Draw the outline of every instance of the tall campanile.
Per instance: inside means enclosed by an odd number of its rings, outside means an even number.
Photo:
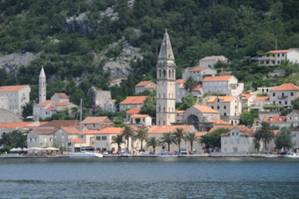
[[[176,68],[175,59],[173,54],[172,47],[169,36],[166,29],[165,31],[163,40],[161,45],[156,68],[157,68],[157,72],[156,77],[157,75],[156,106],[156,125],[169,125],[172,123],[176,122],[175,106],[176,98],[175,88],[176,74]]]
[[[40,72],[39,79],[39,103],[43,103],[42,102],[46,101],[46,77],[43,67],[42,67]]]

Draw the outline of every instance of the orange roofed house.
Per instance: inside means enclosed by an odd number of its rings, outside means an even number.
[[[113,142],[113,138],[118,135],[121,135],[123,131],[123,128],[115,127],[106,127],[108,128],[104,128],[99,131],[98,130],[94,140],[95,148],[100,151],[104,152],[108,152],[115,153],[118,151],[118,147],[116,143]],[[125,149],[125,143],[122,143],[121,146],[122,149]]]
[[[294,100],[299,97],[299,86],[297,86],[291,83],[287,83],[278,86],[272,87],[269,93],[270,103],[275,105],[282,106],[291,106],[293,100]]]
[[[148,97],[149,96],[128,96],[128,97],[121,102],[120,101],[119,107],[120,111],[125,111],[132,108],[143,108],[141,107],[145,104],[144,103]]]
[[[228,122],[232,124],[237,124],[239,120],[239,117],[242,111],[242,106],[241,101],[239,97],[227,96],[211,96],[207,97],[207,104],[210,108],[215,110],[219,112],[221,116],[221,119]]]
[[[183,115],[183,120],[185,123],[192,124],[198,129],[202,130],[202,129],[206,130],[207,129],[209,125],[207,126],[208,123],[213,123],[214,121],[218,121],[220,120],[220,116],[219,112],[211,108],[206,105],[202,105],[196,104],[198,105],[195,105],[186,110]]]
[[[81,122],[84,128],[91,130],[99,130],[106,127],[114,125],[113,124],[113,122],[106,116],[88,116]]]
[[[150,91],[154,91],[156,90],[156,86],[157,86],[154,82],[146,80],[142,80],[144,81],[140,81],[135,87],[135,94],[139,94],[142,93],[147,90]]]
[[[242,83],[238,83],[238,79],[234,76],[232,75],[220,75],[218,76],[205,77],[202,82],[203,91],[204,93],[217,94],[222,94],[227,95],[238,96],[243,92],[244,88],[244,84]]]
[[[24,106],[28,103],[30,102],[30,94],[31,90],[30,86],[26,85],[16,85],[12,86],[0,86],[0,109],[4,109],[9,111],[13,113],[18,115],[22,115],[22,111]]]

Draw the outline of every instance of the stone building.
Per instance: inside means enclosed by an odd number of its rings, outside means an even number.
[[[91,87],[89,90],[88,94],[91,98],[92,100],[92,104],[94,108],[98,109],[98,107],[101,111],[108,112],[115,112],[116,110],[115,104],[115,100],[112,99],[111,95],[111,91],[106,90],[96,89],[95,87]]]
[[[175,61],[170,40],[168,33],[165,31],[163,40],[160,49],[157,65],[157,83],[156,104],[157,102],[156,109],[156,125],[169,125],[172,123],[176,122],[176,111],[175,107],[176,99],[176,66]]]

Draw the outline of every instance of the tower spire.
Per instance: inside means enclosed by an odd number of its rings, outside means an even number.
[[[172,48],[169,35],[166,28],[165,31],[162,43],[161,44],[160,51],[159,53],[158,60],[169,60],[173,61],[175,60]]]
[[[45,72],[43,67],[42,66],[39,76],[39,103],[41,103],[45,101],[46,101],[46,77]]]

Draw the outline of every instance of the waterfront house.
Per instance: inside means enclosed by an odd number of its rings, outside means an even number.
[[[77,149],[83,146],[86,146],[85,140],[83,138],[82,132],[76,127],[62,127],[54,132],[54,142],[53,146],[63,150],[66,151],[70,151],[74,152]]]
[[[120,111],[125,111],[132,108],[137,108],[141,109],[144,104],[144,103],[148,97],[149,96],[129,96],[127,97],[121,102],[120,101],[119,107]]]
[[[29,132],[27,138],[27,147],[29,148],[38,147],[42,148],[53,147],[54,131],[55,133],[56,128],[54,127],[38,127]]]
[[[89,116],[85,118],[81,123],[84,129],[85,128],[91,130],[99,130],[106,127],[114,125],[113,124],[113,122],[106,116]]]
[[[271,104],[280,106],[289,107],[292,105],[292,101],[299,97],[299,86],[297,86],[291,83],[286,83],[281,85],[273,87],[269,93],[270,102]]]
[[[255,141],[254,135],[252,129],[250,129],[244,126],[235,126],[227,133],[222,135],[221,138],[221,153],[238,154],[247,154],[255,152],[255,144],[254,139]]]
[[[152,124],[152,117],[147,114],[132,114],[134,115],[130,115],[128,123],[133,125],[142,126],[151,126]]]
[[[293,110],[292,112],[287,115],[287,122],[290,123],[290,126],[295,127],[299,127],[299,110]]]
[[[235,76],[231,75],[218,75],[220,76],[215,76],[205,77],[202,82],[203,92],[206,94],[220,94],[227,95],[238,96],[243,92],[244,88],[244,84],[242,83],[238,83],[238,79]]]

